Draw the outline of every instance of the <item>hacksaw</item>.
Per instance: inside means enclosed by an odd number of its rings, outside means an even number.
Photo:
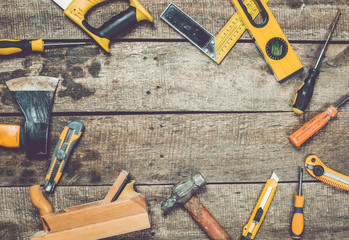
[[[237,12],[231,18],[222,29],[216,37],[215,37],[179,8],[175,4],[171,3],[162,14],[161,18],[197,47],[219,65],[231,49],[242,35],[246,29],[250,29],[243,16],[245,13]],[[262,30],[268,41],[267,50],[261,49],[258,36],[256,40],[257,45],[264,56],[278,81],[282,82],[291,78],[297,74],[303,71],[303,67],[275,19],[268,8],[267,30],[263,25]],[[263,10],[269,0],[262,0],[263,4],[256,5],[255,0],[247,0],[242,4],[245,8],[246,13],[246,18],[253,22],[260,12],[261,6]],[[277,29],[275,37],[273,31],[270,31],[269,27]],[[250,31],[254,39],[254,34]]]

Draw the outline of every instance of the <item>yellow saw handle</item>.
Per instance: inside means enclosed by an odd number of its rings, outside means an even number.
[[[153,18],[143,6],[136,0],[130,0],[130,7],[126,10],[122,12],[115,16],[98,28],[95,28],[88,24],[85,18],[86,13],[94,6],[105,1],[106,0],[73,0],[69,6],[65,9],[64,13],[73,21],[78,25],[94,39],[106,52],[110,52],[110,40],[122,32],[128,29],[136,23],[140,21],[145,20],[153,22]]]

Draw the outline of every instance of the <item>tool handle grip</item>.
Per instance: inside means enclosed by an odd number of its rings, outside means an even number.
[[[95,40],[106,52],[110,52],[109,44],[111,39],[122,32],[132,27],[136,23],[143,20],[153,21],[152,17],[144,7],[136,0],[130,0],[130,7],[126,10],[113,17],[99,28],[95,28],[88,24],[85,18],[86,13],[94,6],[106,0],[74,0],[68,7],[64,12],[67,16],[77,24]]]
[[[35,207],[37,207],[40,213],[40,217],[53,213],[53,209],[51,205],[43,195],[40,188],[40,185],[36,185],[34,186],[30,186],[29,189],[29,195],[32,202]],[[42,221],[45,232],[47,229],[47,228],[46,224]]]
[[[184,204],[185,207],[191,215],[206,233],[212,240],[231,240],[231,238],[215,219],[195,196],[194,195],[191,199]]]
[[[12,55],[18,53],[42,52],[44,51],[44,46],[43,41],[42,39],[34,40],[22,40],[4,39],[0,39],[0,55]]]
[[[309,73],[307,77],[304,81],[304,82],[298,90],[295,97],[292,108],[295,113],[299,114],[303,114],[304,111],[307,107],[313,95],[313,92],[316,80],[319,74],[319,70],[313,68],[309,70]]]
[[[55,148],[49,169],[45,178],[45,183],[44,188],[46,192],[53,192],[55,186],[60,179],[63,173],[64,168],[74,147],[81,136],[84,129],[83,123],[77,121],[73,121],[68,124],[64,129],[61,134]]]
[[[291,237],[294,239],[300,239],[303,232],[304,226],[304,217],[303,210],[304,200],[304,196],[295,195],[294,198],[294,208],[291,220],[291,225],[290,229],[291,233]]]
[[[1,146],[9,148],[22,148],[24,145],[24,140],[23,136],[24,132],[22,127],[18,125],[0,124],[0,146]]]
[[[332,105],[331,105],[322,113],[318,115],[312,119],[302,127],[291,135],[289,137],[290,140],[294,146],[298,147],[300,146],[324,126],[327,124],[330,119],[334,117],[338,114],[338,110]]]

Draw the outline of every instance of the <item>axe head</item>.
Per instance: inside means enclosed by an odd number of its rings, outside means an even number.
[[[37,76],[25,77],[13,79],[6,82],[7,87],[8,87],[20,108],[25,116],[26,120],[24,127],[24,145],[25,151],[28,157],[38,156],[47,154],[48,136],[49,124],[52,105],[54,95],[59,79],[51,77]]]

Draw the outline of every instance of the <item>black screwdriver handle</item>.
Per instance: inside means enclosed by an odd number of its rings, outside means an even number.
[[[316,80],[319,74],[319,70],[313,68],[309,70],[309,73],[307,77],[304,81],[304,82],[298,90],[295,97],[292,108],[294,112],[298,114],[302,114],[309,104],[310,101],[313,95],[313,92]]]
[[[18,53],[42,52],[44,51],[44,46],[43,41],[42,39],[34,40],[24,40],[4,39],[0,39],[0,55],[10,55]]]

